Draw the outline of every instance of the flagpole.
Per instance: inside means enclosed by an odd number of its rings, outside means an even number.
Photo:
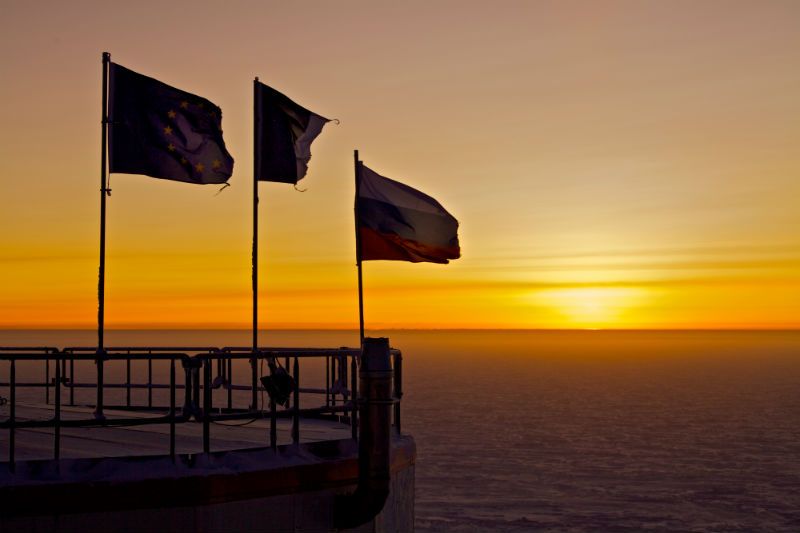
[[[259,78],[255,77],[253,82],[254,118],[254,144],[253,195],[253,231],[252,254],[252,288],[253,292],[252,343],[253,356],[251,360],[252,372],[252,410],[257,409],[257,359],[256,355],[258,350],[258,205],[259,201],[258,194],[258,177],[260,162],[260,136],[261,108],[259,94]]]
[[[98,288],[98,344],[97,353],[101,357],[105,350],[104,341],[104,310],[105,266],[106,216],[106,197],[110,191],[107,184],[107,149],[108,103],[108,71],[110,60],[110,53],[102,52],[102,100],[101,123],[101,182],[100,197],[101,201],[100,208],[100,242]],[[103,419],[103,378],[104,371],[102,358],[98,357],[96,361],[97,369],[97,397],[95,418]]]
[[[354,204],[356,247],[356,254],[358,279],[359,314],[360,336],[360,344],[363,349],[364,337],[364,323],[363,300],[362,266],[361,253],[361,245],[359,223],[360,218],[359,207],[360,173],[361,162],[359,160],[359,154],[358,150],[354,150],[355,182],[355,200]]]

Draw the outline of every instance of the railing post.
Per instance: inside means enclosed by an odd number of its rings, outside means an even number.
[[[325,403],[326,407],[330,407],[330,394],[331,390],[330,381],[330,362],[331,360],[330,355],[326,354],[325,357],[326,369],[326,373],[325,384],[326,382],[325,391]]]
[[[74,407],[74,353],[70,352],[69,379],[69,392],[70,394],[69,405]],[[66,360],[62,360],[62,375],[66,375]]]
[[[401,399],[403,395],[402,378],[402,353],[398,350],[394,355],[394,397],[395,401],[394,410],[394,419],[396,431],[399,436],[401,433]]]
[[[9,421],[9,466],[11,473],[15,472],[15,432],[16,420],[15,416],[16,398],[16,376],[15,359],[11,359],[9,372],[10,396]]]
[[[358,440],[358,415],[357,404],[358,392],[357,369],[357,357],[353,356],[351,359],[351,407],[352,405],[351,414],[351,435],[354,440]],[[363,353],[363,346],[362,348],[362,355]]]
[[[348,376],[349,363],[347,354],[341,356],[338,363],[339,367],[339,378],[340,388],[341,402],[344,406],[350,398],[348,397],[350,384]],[[349,416],[346,411],[343,411],[343,416]]]
[[[131,407],[131,367],[130,350],[127,351],[128,357],[126,360],[126,403],[127,407]]]
[[[184,370],[185,376],[184,396],[183,417],[187,419],[193,415],[194,409],[192,401],[193,395],[193,368],[194,361],[188,357],[184,357],[182,360],[182,365]]]
[[[50,360],[48,357],[45,361],[45,401],[46,405],[49,405],[50,393]]]
[[[152,408],[152,389],[153,391],[152,382],[152,359],[148,357],[148,407]],[[150,351],[147,353],[151,353]]]
[[[277,450],[277,412],[276,403],[270,398],[270,446],[273,451]]]
[[[293,405],[294,410],[292,432],[292,440],[294,444],[299,444],[300,440],[300,399],[299,395],[300,381],[299,360],[296,355],[294,359],[293,371],[295,382]]]
[[[258,363],[257,354],[255,351],[251,360],[252,379],[251,388],[251,403],[250,410],[255,411],[258,409]]]
[[[198,417],[202,415],[201,401],[200,394],[201,389],[200,382],[200,370],[202,367],[202,360],[193,359],[193,365],[191,374],[192,378],[192,391],[193,397],[192,402],[196,419],[199,420]]]
[[[230,358],[230,354],[227,354],[229,358],[227,362],[227,384],[228,388],[227,391],[227,406],[229,410],[232,409],[233,376],[232,375],[232,358]]]
[[[103,411],[104,407],[104,374],[105,350],[98,350],[96,356],[95,361],[97,369],[97,382],[96,405],[94,413],[95,418],[99,420],[104,420],[105,418]]]
[[[203,363],[204,376],[203,383],[203,411],[202,415],[203,433],[203,449],[204,453],[210,453],[210,423],[212,406],[211,381],[211,360],[208,356]]]
[[[61,387],[58,385],[61,379],[61,366],[56,359],[56,374],[55,379],[56,383],[55,394],[55,412],[54,443],[54,460],[60,460],[60,440],[61,436],[60,432],[61,428]]]
[[[335,407],[337,403],[336,397],[336,393],[334,389],[335,384],[337,379],[337,361],[339,356],[337,355],[331,357],[331,379],[330,383],[331,391],[331,405]]]
[[[175,359],[171,359],[170,362],[170,456],[174,461],[175,455],[175,426],[176,404],[176,382]]]

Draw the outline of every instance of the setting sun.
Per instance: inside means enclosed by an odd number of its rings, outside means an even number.
[[[571,328],[607,328],[624,327],[632,322],[627,318],[635,312],[637,306],[646,300],[646,292],[640,289],[630,288],[602,287],[591,288],[579,288],[555,289],[538,291],[529,295],[530,299],[552,312],[562,327]]]

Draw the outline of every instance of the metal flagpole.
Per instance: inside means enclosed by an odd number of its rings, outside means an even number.
[[[363,300],[362,270],[361,251],[361,245],[359,225],[360,216],[359,211],[359,201],[360,181],[361,161],[359,161],[359,154],[358,150],[354,150],[355,180],[355,195],[354,210],[355,224],[356,246],[356,254],[358,277],[359,316],[360,332],[360,344],[363,349],[364,337],[364,323]]]
[[[98,337],[97,358],[96,362],[97,368],[97,397],[95,417],[99,419],[103,419],[103,391],[104,363],[102,357],[105,351],[104,342],[104,298],[105,276],[106,204],[106,197],[110,191],[107,182],[107,154],[108,98],[108,71],[110,60],[110,53],[102,52],[102,100],[101,123],[101,176],[100,233],[99,270],[98,281]]]
[[[257,410],[257,383],[258,363],[256,355],[258,351],[258,205],[259,201],[258,194],[258,176],[260,160],[261,141],[260,137],[261,113],[261,104],[259,96],[259,78],[255,76],[253,93],[254,103],[254,148],[253,191],[253,231],[252,254],[252,274],[253,306],[252,344],[253,356],[251,360],[252,372],[252,409]]]

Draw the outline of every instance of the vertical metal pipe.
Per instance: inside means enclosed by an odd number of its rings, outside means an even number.
[[[359,422],[362,426],[360,433],[359,450],[359,482],[367,487],[387,489],[390,474],[392,371],[388,338],[366,338],[359,369],[360,385],[360,413]]]
[[[129,408],[131,405],[131,361],[129,357],[126,361],[126,404]],[[130,355],[130,351],[128,351],[128,355]]]
[[[191,416],[193,412],[193,392],[192,381],[193,377],[192,360],[184,357],[182,360],[182,365],[184,369],[185,378],[184,393],[183,417],[187,418]]]
[[[97,370],[97,385],[96,407],[94,413],[95,418],[99,420],[106,419],[103,412],[104,404],[104,359],[105,357],[104,352],[98,352],[95,359]]]
[[[251,399],[251,405],[250,409],[253,411],[258,411],[258,360],[254,353],[254,357],[251,359],[252,375],[251,392],[252,390]]]
[[[11,359],[10,364],[9,376],[10,392],[9,423],[9,467],[12,473],[15,471],[15,443],[16,409],[16,374],[15,359]]]
[[[152,384],[153,386],[152,377],[152,359],[148,358],[148,407],[152,407],[152,393],[153,389]]]
[[[45,400],[47,406],[49,404],[50,390],[50,360],[49,358],[45,360]]]
[[[61,388],[56,384],[55,395],[55,409],[54,444],[54,459],[59,461],[60,457],[61,420]],[[56,373],[55,380],[57,384],[60,381],[61,377],[61,366],[56,363]]]
[[[275,402],[270,398],[270,446],[273,451],[277,450],[277,410]]]
[[[203,416],[202,420],[203,428],[203,449],[204,453],[210,453],[210,421],[212,406],[212,402],[210,385],[211,377],[211,364],[210,359],[205,359],[203,367],[204,372],[203,387],[203,395],[204,399],[203,404]]]
[[[398,435],[401,435],[401,399],[403,395],[402,376],[402,353],[398,351],[394,356],[394,398],[395,402],[394,409],[394,416],[395,428]]]
[[[357,359],[354,355],[351,359],[351,427],[352,437],[354,440],[358,440],[358,417],[357,404],[358,392],[357,369]]]
[[[69,390],[70,396],[69,405],[74,407],[74,391],[75,389],[74,384],[74,353],[70,353]],[[62,366],[62,375],[66,374],[65,370]]]
[[[227,392],[227,405],[228,409],[232,409],[233,376],[232,371],[232,359],[229,358],[227,362],[227,383],[228,387]]]
[[[343,397],[343,403],[347,403],[347,400],[350,399],[348,395],[348,385],[349,381],[348,376],[348,371],[349,367],[347,361],[347,355],[345,355],[340,362],[341,384],[343,391],[342,395]]]
[[[337,377],[337,363],[339,356],[337,355],[331,358],[331,380],[330,384],[331,388],[331,405],[336,407],[336,393],[334,387]]]
[[[326,407],[330,407],[330,394],[331,390],[330,381],[330,361],[331,359],[329,354],[326,354],[325,357],[326,373],[325,382],[326,383],[325,390],[325,403]]]
[[[200,382],[200,369],[202,365],[202,361],[200,363],[201,366],[193,365],[192,370],[193,390],[192,388],[193,398],[193,407],[195,410],[195,417],[202,416],[202,411],[200,393],[201,389]]]
[[[339,497],[334,508],[334,527],[339,530],[356,528],[374,519],[383,509],[390,491],[391,475],[391,433],[392,369],[388,339],[382,338],[365,338],[363,350],[359,362],[360,394],[358,399],[359,411],[358,470],[358,484],[355,492]]]
[[[292,432],[292,440],[294,444],[299,444],[300,440],[300,412],[299,414],[300,406],[300,398],[299,394],[300,382],[299,358],[295,355],[293,371],[295,382],[293,406],[294,410]]]
[[[170,456],[174,461],[175,453],[175,426],[176,404],[176,385],[175,360],[171,358],[170,363]]]

